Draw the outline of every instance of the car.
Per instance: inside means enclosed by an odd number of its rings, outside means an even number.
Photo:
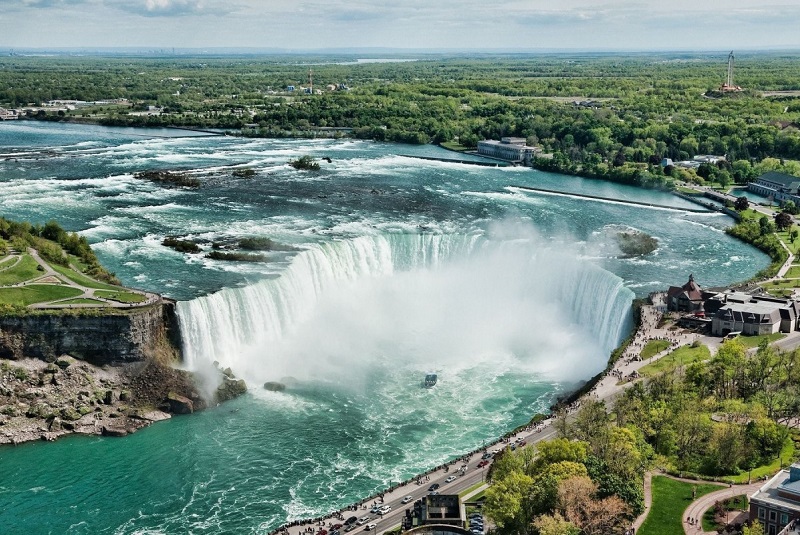
[[[441,486],[437,483],[433,483],[428,489],[428,491],[432,491],[436,490]]]
[[[519,442],[519,447],[523,447],[526,446],[527,442],[525,440],[521,440],[523,441]]]
[[[414,500],[412,496],[405,496],[401,501],[402,504],[406,504]]]
[[[456,476],[452,475],[445,479],[445,484],[450,483],[456,480],[457,478]]]
[[[376,527],[377,527],[375,523],[369,523],[365,528],[366,531],[370,531],[376,529]]]
[[[491,453],[487,452],[482,455],[481,459],[484,460],[492,458],[493,455]]]
[[[341,528],[342,526],[341,522],[336,524],[335,524],[330,528],[333,530],[337,530]]]
[[[471,521],[470,524],[471,527],[481,527],[481,529],[484,525],[482,521],[474,520],[476,521]]]
[[[476,512],[474,512],[469,515],[469,519],[476,518],[482,519],[483,517],[482,513]]]
[[[437,491],[431,491],[427,494],[430,496],[440,495],[439,494],[439,492]]]
[[[348,518],[347,518],[344,523],[346,526],[349,525],[356,523],[358,519],[357,516],[352,516]]]
[[[371,513],[376,515],[381,507],[381,505],[377,504],[375,504],[370,510]]]
[[[382,515],[387,514],[390,510],[391,512],[391,506],[387,505],[383,505],[378,511],[378,513]]]
[[[479,528],[471,528],[470,531],[475,534],[481,534],[483,533],[483,529]]]
[[[357,521],[358,526],[359,525],[363,525],[367,523],[372,518],[369,516],[365,516],[361,518]]]
[[[357,527],[357,524],[355,523],[351,524],[350,524],[345,527],[345,532],[349,532],[353,530]]]
[[[329,535],[340,535],[340,531],[337,529],[335,530],[330,531]]]
[[[481,460],[477,465],[478,468],[482,468],[488,465],[490,461],[486,460]]]

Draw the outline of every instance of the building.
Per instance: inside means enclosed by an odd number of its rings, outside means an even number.
[[[791,521],[800,520],[800,464],[796,463],[787,469],[782,470],[753,494],[749,497],[750,505],[749,517],[751,521],[757,519],[764,527],[765,535],[778,535]]]
[[[699,315],[704,315],[704,298],[702,290],[698,284],[694,281],[693,275],[690,274],[688,282],[680,287],[674,286],[670,287],[667,292],[667,309],[671,311],[695,313]]]
[[[509,137],[503,137],[500,141],[494,140],[484,140],[478,142],[478,153],[482,155],[505,160],[530,166],[535,153],[541,150],[537,147],[527,146],[525,138]]]
[[[798,330],[798,319],[800,315],[800,305],[795,301],[777,298],[766,295],[752,295],[734,292],[729,292],[716,295],[706,300],[706,310],[714,313],[711,326],[711,334],[719,336],[724,336],[732,332],[740,332],[746,335],[770,334],[780,332],[789,333]]]
[[[759,195],[766,197],[770,197],[776,202],[791,200],[800,206],[800,177],[796,177],[791,175],[774,171],[770,171],[760,176],[755,182],[751,182],[748,186],[748,190]]]
[[[0,107],[0,121],[7,120],[18,120],[19,116],[16,110],[8,110]]]
[[[466,518],[465,508],[458,495],[428,495],[421,501],[420,520],[420,525],[445,525],[463,528],[465,524]]]

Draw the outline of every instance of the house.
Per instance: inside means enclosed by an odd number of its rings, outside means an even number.
[[[759,195],[766,197],[771,197],[775,201],[786,201],[790,200],[800,205],[800,177],[796,177],[791,175],[774,171],[770,171],[762,175],[748,185],[748,190]]]
[[[751,521],[758,519],[763,526],[765,535],[778,535],[789,523],[800,519],[800,464],[796,463],[787,468],[782,470],[749,497],[750,506],[749,517]]]
[[[698,284],[694,281],[693,275],[690,274],[688,282],[680,287],[674,286],[670,287],[667,292],[667,307],[669,311],[687,312],[692,313],[704,312],[703,305],[704,298],[702,290]]]

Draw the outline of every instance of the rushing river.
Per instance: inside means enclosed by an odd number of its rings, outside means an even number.
[[[724,234],[727,216],[680,211],[694,206],[668,194],[520,168],[493,168],[415,159],[408,155],[447,158],[455,155],[433,146],[407,146],[347,140],[251,140],[228,137],[188,136],[184,133],[25,122],[0,124],[0,216],[42,223],[54,219],[89,238],[102,262],[126,284],[177,298],[187,366],[200,369],[215,359],[249,381],[250,391],[246,396],[191,417],[177,417],[122,439],[71,437],[52,443],[0,448],[0,533],[265,533],[286,521],[330,511],[478,446],[547,408],[555,396],[603,369],[610,351],[629,330],[632,297],[685,281],[690,273],[705,287],[746,279],[769,263],[764,255]],[[288,250],[269,252],[266,262],[246,263],[207,259],[213,243],[229,248],[244,237],[268,237]],[[657,237],[659,248],[647,257],[623,258],[616,244],[615,233],[633,228]],[[202,182],[199,189],[168,188],[134,177],[136,171],[187,169]],[[526,192],[513,186],[528,186],[674,206],[669,210]],[[205,253],[187,255],[160,245],[165,236],[198,240]],[[286,161],[305,154],[329,158],[318,172],[296,171]],[[286,393],[266,392],[261,383],[291,377]],[[439,373],[440,383],[429,391],[418,386],[427,371]],[[236,166],[255,169],[254,178],[236,178],[231,172]]]

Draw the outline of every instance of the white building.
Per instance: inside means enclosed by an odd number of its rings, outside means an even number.
[[[505,160],[526,165],[532,165],[532,159],[537,151],[539,151],[538,147],[527,146],[525,138],[509,137],[503,137],[500,141],[494,140],[484,140],[478,142],[478,153],[482,155]]]

